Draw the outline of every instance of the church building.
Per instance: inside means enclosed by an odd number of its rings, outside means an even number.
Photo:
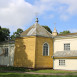
[[[77,33],[70,33],[65,35],[61,34],[58,34],[56,28],[54,28],[54,32],[53,30],[52,34],[45,29],[45,28],[38,24],[38,18],[36,18],[36,20],[34,24],[29,28],[23,32],[21,33],[20,37],[16,38],[15,41],[5,42],[0,43],[0,65],[12,66],[17,67],[22,67],[38,69],[38,68],[42,69],[40,68],[51,68],[59,70],[77,70]]]
[[[53,56],[53,37],[51,33],[49,32],[43,27],[38,24],[38,18],[36,18],[35,24],[32,25],[32,26],[22,33],[21,32],[21,36],[18,38],[16,38],[15,43],[15,49],[14,62],[14,66],[16,67],[20,67],[35,68],[53,68],[53,59],[50,57]],[[55,30],[53,34],[55,35],[56,31],[55,33]]]

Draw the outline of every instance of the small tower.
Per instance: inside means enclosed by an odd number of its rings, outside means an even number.
[[[53,36],[57,36],[58,34],[56,28],[54,28],[54,31],[52,33]]]

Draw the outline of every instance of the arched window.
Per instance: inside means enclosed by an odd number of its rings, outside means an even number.
[[[43,56],[49,56],[49,47],[47,43],[44,43],[43,48]]]

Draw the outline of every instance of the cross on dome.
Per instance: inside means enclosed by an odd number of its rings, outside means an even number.
[[[37,17],[35,22],[38,23],[39,21]]]

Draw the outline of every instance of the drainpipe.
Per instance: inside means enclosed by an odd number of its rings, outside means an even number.
[[[53,55],[54,55],[54,36],[53,38]],[[54,68],[54,56],[53,57],[52,55],[53,61],[53,70]]]
[[[10,66],[10,50],[11,52],[10,43],[10,37],[8,35],[8,45],[9,43],[8,47],[9,47],[8,51],[9,55],[8,53],[9,59],[9,65],[7,66]]]

